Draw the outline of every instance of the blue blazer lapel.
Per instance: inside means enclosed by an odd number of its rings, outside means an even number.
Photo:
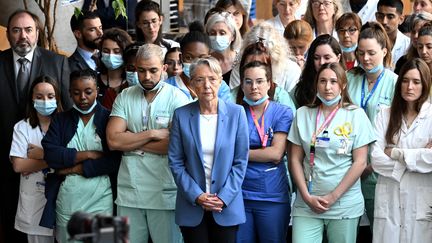
[[[218,155],[220,151],[219,151],[223,142],[227,142],[223,140],[226,138],[225,137],[224,134],[227,130],[226,128],[226,124],[228,124],[228,116],[226,116],[227,110],[225,103],[223,100],[219,99],[218,102],[218,120],[217,125],[216,138],[214,154],[214,162],[215,164],[218,160]]]
[[[190,120],[189,120],[192,137],[193,141],[194,140],[197,151],[198,154],[202,164],[203,164],[202,144],[201,145],[200,133],[199,128],[200,130],[199,123],[200,116],[199,103],[195,101],[194,105],[190,111]]]

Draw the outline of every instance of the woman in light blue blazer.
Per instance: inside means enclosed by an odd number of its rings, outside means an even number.
[[[176,204],[176,223],[180,226],[185,242],[235,242],[238,225],[245,222],[245,213],[241,188],[247,167],[249,144],[247,122],[244,109],[240,106],[219,100],[217,95],[222,79],[222,71],[216,59],[211,57],[199,59],[190,66],[191,84],[199,100],[179,108],[175,111],[170,132],[170,140],[168,157],[171,170],[178,188]]]

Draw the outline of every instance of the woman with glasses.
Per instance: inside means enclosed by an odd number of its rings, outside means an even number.
[[[346,70],[349,70],[355,66],[356,66],[356,59],[355,52],[357,48],[358,43],[358,38],[362,23],[360,18],[357,14],[353,13],[344,13],[341,17],[337,19],[335,27],[338,34],[340,44],[343,54],[345,60],[345,64]]]
[[[191,86],[198,97],[196,101],[176,109],[173,117],[168,154],[169,164],[178,188],[176,206],[176,222],[180,227],[185,243],[200,243],[217,242],[232,243],[236,242],[236,234],[239,224],[245,223],[245,214],[241,187],[246,170],[249,145],[249,138],[245,113],[241,106],[232,103],[228,103],[218,98],[218,90],[222,82],[222,71],[217,60],[212,57],[197,59],[191,66]]]
[[[202,25],[198,22],[194,22],[190,24],[189,29],[190,31],[181,39],[180,44],[181,56],[181,60],[183,72],[180,73],[180,75],[170,77],[164,81],[180,89],[184,93],[186,94],[190,101],[194,100],[198,97],[191,85],[190,65],[197,59],[211,56],[210,55],[210,40],[206,33],[201,30],[203,30]],[[229,86],[223,81],[218,90],[218,97],[223,100],[228,102],[231,99]]]
[[[211,51],[210,55],[216,58],[219,62],[222,69],[223,75],[223,79],[229,86],[230,80],[231,71],[234,65],[240,48],[241,42],[241,36],[236,26],[236,24],[232,16],[227,12],[215,12],[209,16],[205,24],[205,32],[209,35]]]
[[[394,95],[394,87],[398,76],[389,69],[391,66],[391,57],[390,42],[383,26],[377,22],[368,22],[362,28],[360,32],[356,54],[359,65],[347,72],[348,84],[348,91],[353,103],[361,107],[366,113],[370,121],[374,124],[376,115],[383,106],[390,106]],[[371,229],[373,225],[373,218],[375,187],[377,175],[373,171],[369,160],[368,164],[362,175],[362,190],[365,200],[366,214],[370,222]]]
[[[135,18],[136,24],[135,28],[137,40],[143,42],[147,45],[149,43],[159,45],[164,50],[164,56],[167,50],[173,47],[179,47],[179,43],[175,42],[175,41],[163,38],[162,27],[164,17],[159,5],[159,4],[151,0],[142,0],[136,5],[135,12]]]
[[[335,27],[336,20],[339,18],[342,13],[342,9],[341,7],[340,0],[308,0],[308,6],[305,15],[304,20],[310,24],[313,29],[314,33],[314,38],[320,35],[325,34],[333,35],[332,36],[337,39],[338,37]]]
[[[101,38],[99,52],[100,50],[101,56],[100,73],[97,80],[98,84],[98,101],[107,109],[111,110],[115,99],[120,92],[129,85],[126,81],[125,64],[123,58],[123,53],[127,46],[132,43],[132,39],[126,31],[116,28],[112,28],[107,30],[106,30]]]
[[[246,223],[240,225],[237,235],[237,242],[285,242],[290,216],[290,192],[288,184],[287,170],[283,159],[287,142],[287,135],[294,115],[290,108],[274,101],[274,89],[270,92],[273,85],[271,65],[257,61],[253,61],[243,65],[240,71],[241,79],[241,88],[237,96],[238,104],[243,105],[247,118],[249,141],[249,159],[245,177],[242,185],[242,189],[246,213]]]
[[[429,68],[423,60],[416,58],[409,61],[403,66],[395,88],[395,95],[391,107],[381,110],[376,119],[376,133],[378,137],[377,141],[372,147],[372,164],[374,171],[379,174],[375,193],[375,206],[373,243],[379,243],[383,242],[402,243],[429,242],[432,238],[431,223],[432,186],[432,177],[432,107],[429,102],[431,82],[431,76]]]
[[[293,243],[305,243],[322,242],[324,229],[329,242],[356,243],[358,223],[364,212],[364,201],[361,192],[360,177],[366,165],[368,145],[376,140],[372,126],[363,110],[352,103],[347,92],[347,82],[345,70],[340,63],[326,63],[319,69],[314,85],[317,91],[314,100],[310,105],[299,108],[291,127],[288,137],[290,142],[289,163],[290,172],[297,186],[297,195],[293,208],[293,228],[292,237]]]

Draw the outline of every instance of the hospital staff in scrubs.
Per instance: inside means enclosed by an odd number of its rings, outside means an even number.
[[[242,188],[246,214],[246,223],[240,225],[237,235],[237,242],[284,242],[290,219],[290,192],[286,167],[283,159],[287,143],[287,136],[294,115],[290,108],[273,101],[273,97],[269,97],[270,89],[274,89],[272,78],[271,65],[257,61],[253,61],[242,67],[240,71],[241,79],[241,90],[238,95],[243,96],[242,103],[246,113],[249,133],[249,159],[245,177]]]
[[[317,96],[312,105],[302,107],[298,110],[288,136],[290,143],[289,164],[291,174],[297,186],[297,195],[293,208],[293,243],[322,242],[324,227],[326,230],[328,242],[336,242],[355,243],[359,218],[364,214],[364,203],[360,185],[360,176],[366,166],[368,145],[374,141],[375,137],[372,126],[363,110],[352,104],[345,88],[347,84],[345,72],[341,64],[337,63],[330,63],[322,66],[318,72],[316,82]]]
[[[354,104],[361,107],[366,113],[370,121],[374,124],[376,115],[380,108],[384,106],[390,106],[394,93],[394,87],[398,76],[389,69],[391,66],[391,57],[390,42],[383,26],[376,22],[368,22],[363,26],[359,36],[358,48],[356,54],[359,66],[352,69],[347,73],[348,83],[348,92]],[[370,159],[368,159],[368,165],[362,175],[362,192],[365,199],[366,214],[369,220],[371,228],[373,227],[373,216],[375,187],[377,176],[374,172],[370,163]]]
[[[136,69],[138,73],[139,83],[122,91],[114,103],[107,129],[107,140],[111,149],[123,151],[121,163],[118,175],[118,196],[116,202],[119,216],[129,216],[130,228],[129,232],[130,242],[147,242],[149,235],[154,243],[175,242],[181,242],[181,233],[174,220],[174,213],[177,189],[168,164],[167,153],[169,137],[169,128],[174,110],[188,102],[186,95],[175,87],[160,80],[166,67],[163,63],[164,55],[162,48],[154,44],[145,44],[139,48],[136,58]]]
[[[15,219],[15,229],[27,234],[27,239],[29,243],[54,243],[54,236],[53,229],[38,226],[46,203],[45,192],[45,176],[49,170],[47,163],[43,159],[44,152],[41,145],[41,140],[47,131],[51,121],[52,115],[62,110],[59,91],[56,81],[47,76],[41,76],[33,81],[30,88],[30,94],[27,105],[28,109],[25,118],[15,125],[11,147],[10,158],[15,172],[20,173],[20,193],[17,211]]]
[[[73,213],[77,211],[83,211],[88,213],[112,215],[113,207],[113,199],[109,174],[115,174],[118,168],[119,158],[116,152],[109,151],[105,137],[106,126],[110,112],[102,107],[96,100],[97,96],[96,75],[92,70],[81,70],[73,72],[70,76],[70,94],[74,104],[72,110],[56,115],[50,125],[49,129],[42,142],[45,154],[44,158],[50,167],[55,169],[57,173],[49,175],[55,178],[47,178],[46,194],[48,201],[45,210],[55,208],[55,232],[57,241],[61,243],[68,243],[67,224]],[[47,223],[43,218],[41,224]]]
[[[407,62],[402,68],[396,86],[392,106],[381,110],[377,116],[375,128],[377,135],[377,141],[372,147],[372,165],[375,171],[379,174],[375,194],[375,213],[373,243],[379,243],[384,242],[405,243],[430,242],[432,238],[431,223],[432,187],[432,106],[429,102],[429,95],[431,75],[427,64],[418,57]]]

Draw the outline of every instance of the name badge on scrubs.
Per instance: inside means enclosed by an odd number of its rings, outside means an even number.
[[[45,182],[43,181],[37,181],[36,184],[36,191],[39,192],[45,192]]]
[[[328,132],[326,131],[324,131],[322,137],[318,137],[316,138],[315,147],[320,148],[328,148],[330,145],[330,138],[328,136]]]
[[[337,154],[341,155],[342,154],[349,154],[351,149],[352,143],[353,142],[349,139],[344,138],[339,140],[339,144],[340,144],[338,149],[337,150]]]

